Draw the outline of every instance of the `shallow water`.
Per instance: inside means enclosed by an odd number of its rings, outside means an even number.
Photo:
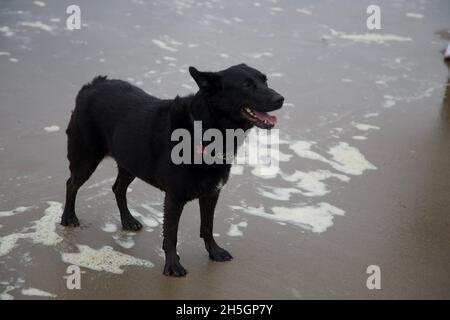
[[[82,30],[65,30],[66,1],[17,1],[0,3],[0,299],[59,298],[288,298],[450,298],[450,167],[450,103],[448,97],[448,66],[443,62],[442,51],[449,41],[449,1],[381,1],[382,30],[372,31],[366,29],[366,9],[373,1],[180,1],[115,1],[95,5],[90,1],[79,1],[82,14]],[[178,251],[189,274],[186,279],[170,279],[161,275],[164,262],[161,249],[162,193],[138,180],[131,185],[128,195],[133,214],[145,225],[139,233],[123,232],[111,188],[116,172],[114,161],[105,160],[78,194],[77,211],[82,227],[74,230],[61,227],[58,223],[64,198],[65,181],[68,176],[65,130],[78,88],[98,74],[124,79],[164,99],[193,92],[197,87],[186,72],[190,64],[202,70],[219,70],[242,61],[267,73],[270,85],[286,97],[285,107],[276,112],[280,134],[280,172],[263,176],[256,166],[235,166],[229,183],[223,189],[216,212],[215,233],[218,241],[236,258],[231,263],[210,263],[199,236],[199,210],[196,202],[186,206],[180,223]],[[380,265],[383,289],[374,291],[366,289],[367,266]],[[80,266],[82,274],[80,291],[66,288],[66,268],[72,264]]]

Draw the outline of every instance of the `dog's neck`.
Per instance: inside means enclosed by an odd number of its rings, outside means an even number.
[[[192,99],[188,102],[190,113],[192,117],[191,121],[202,121],[202,126],[204,130],[211,129],[216,129],[220,130],[224,135],[227,129],[241,129],[246,130],[251,128],[249,127],[242,127],[242,125],[238,124],[226,115],[222,114],[212,106],[212,102],[210,98],[201,92],[197,92],[196,94],[187,98]]]
[[[194,121],[201,121],[202,132],[204,132],[209,129],[218,129],[222,134],[224,138],[224,145],[226,145],[225,137],[227,136],[226,129],[242,129],[247,133],[251,126],[243,127],[217,111],[212,106],[209,98],[198,91],[197,94],[184,97],[177,96],[172,102],[170,109],[170,115],[171,131],[180,128],[186,129],[193,134],[194,128]],[[242,142],[241,140],[235,147],[234,153],[236,153],[237,149]]]

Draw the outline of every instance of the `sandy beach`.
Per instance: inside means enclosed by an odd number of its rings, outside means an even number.
[[[450,2],[446,0],[380,1],[267,1],[188,1],[77,1],[81,9],[81,30],[66,30],[68,1],[1,1],[0,7],[0,299],[450,299],[450,132],[449,61],[446,65],[442,54],[450,40]],[[236,165],[219,201],[215,218],[216,241],[233,254],[234,260],[226,263],[210,262],[199,234],[199,203],[191,201],[183,211],[179,232],[179,253],[189,275],[181,279],[163,277],[162,225],[163,193],[139,180],[132,183],[127,195],[131,211],[145,226],[137,233],[122,231],[117,207],[111,188],[117,172],[115,163],[107,158],[80,191],[76,202],[81,228],[73,229],[59,226],[65,196],[65,182],[69,175],[65,131],[78,89],[98,74],[126,80],[161,99],[195,93],[198,88],[187,72],[189,65],[204,70],[218,70],[243,62],[267,73],[270,85],[285,96],[285,106],[277,112],[280,141],[280,171],[272,176],[261,176],[253,165]],[[381,7],[381,30],[368,30],[366,9],[372,3]],[[67,288],[67,268],[73,264],[81,269],[81,290]],[[381,289],[367,289],[367,268],[373,264],[381,270]]]

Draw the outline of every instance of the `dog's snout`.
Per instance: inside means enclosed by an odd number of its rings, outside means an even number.
[[[284,101],[284,97],[277,93],[276,92],[272,98],[272,105],[276,106],[280,106],[280,107],[282,106]]]

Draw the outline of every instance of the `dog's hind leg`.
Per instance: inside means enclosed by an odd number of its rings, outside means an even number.
[[[64,211],[61,220],[61,224],[65,226],[71,226],[75,227],[80,225],[77,217],[75,213],[75,202],[77,193],[79,189],[88,179],[95,170],[98,165],[103,157],[101,156],[85,155],[81,161],[70,161],[70,167],[71,175],[66,184],[66,199]]]
[[[119,208],[122,225],[124,230],[129,230],[136,231],[142,229],[142,224],[132,216],[128,208],[127,203],[126,195],[128,187],[135,178],[135,177],[128,173],[127,171],[120,167],[118,167],[118,175],[116,180],[112,188],[115,195],[117,204]]]
[[[169,276],[175,276],[177,277],[184,276],[188,273],[180,263],[176,248],[177,244],[177,237],[179,221],[185,202],[178,201],[171,196],[166,192],[164,204],[163,243],[163,249],[165,253],[165,264],[163,274]]]
[[[208,251],[210,259],[214,261],[228,261],[233,259],[232,255],[226,250],[220,247],[215,241],[213,234],[213,227],[214,213],[217,202],[219,196],[219,192],[201,197],[199,199],[201,218],[200,237],[204,240],[206,250]]]
[[[66,199],[64,211],[61,220],[61,224],[65,226],[79,226],[79,222],[75,212],[75,206],[76,196],[79,189],[88,179],[95,170],[106,153],[99,140],[89,129],[88,127],[81,130],[76,121],[73,113],[66,132],[68,139],[68,150],[67,157],[70,163],[69,167],[71,174],[66,183]]]

